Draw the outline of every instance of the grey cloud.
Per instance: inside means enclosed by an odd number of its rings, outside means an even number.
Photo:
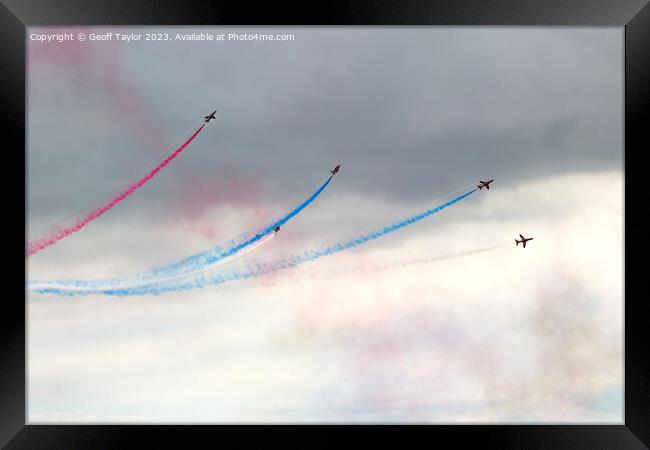
[[[119,206],[122,220],[137,220],[137,216],[171,220],[174,193],[192,183],[192,177],[239,177],[259,180],[258,201],[282,202],[311,185],[334,164],[343,163],[344,191],[396,201],[421,201],[462,181],[470,182],[481,176],[498,177],[502,185],[567,172],[622,168],[622,33],[609,29],[457,29],[397,28],[328,30],[299,28],[292,43],[260,43],[132,44],[121,47],[122,77],[164,130],[178,130],[215,105],[221,115],[178,160],[133,199]],[[151,160],[152,151],[127,132],[119,133],[121,124],[101,119],[106,100],[101,91],[79,96],[72,87],[55,83],[65,69],[31,72],[30,89],[37,92],[62,90],[70,95],[55,98],[30,95],[29,212],[33,219],[78,213],[80,205],[96,205],[139,175],[136,169]]]

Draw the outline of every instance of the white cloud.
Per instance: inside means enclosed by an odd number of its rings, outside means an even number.
[[[570,175],[522,184],[512,189],[493,188],[416,225],[356,249],[261,278],[188,293],[119,299],[95,298],[61,299],[34,296],[29,303],[29,416],[34,422],[119,421],[131,418],[152,422],[247,421],[525,421],[614,422],[622,420],[622,199],[622,174],[610,172],[590,175]],[[142,234],[107,228],[95,251],[107,257],[60,266],[30,261],[30,275],[40,279],[55,276],[76,277],[79,273],[118,275],[129,262],[109,236],[123,240],[122,247],[139,249]],[[378,271],[375,266],[451,254],[502,243],[504,247],[472,256]],[[145,242],[187,243],[184,230],[160,227],[149,232]],[[322,244],[320,235],[287,235],[285,251]],[[307,231],[312,220],[325,220],[327,208],[315,208],[300,222]],[[514,247],[513,238],[519,232],[536,237],[525,249]],[[362,198],[337,205],[354,218]],[[348,231],[361,231],[378,216],[351,225]],[[412,207],[403,204],[392,211],[398,218]],[[260,250],[272,256],[279,238]],[[444,221],[444,216],[458,214],[460,220]],[[368,197],[366,209],[377,206]]]

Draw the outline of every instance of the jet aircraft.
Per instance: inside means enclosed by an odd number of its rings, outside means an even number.
[[[492,180],[484,181],[479,180],[479,184],[477,186],[479,189],[480,190],[484,187],[486,187],[489,191],[489,184],[494,181],[494,179],[490,179]]]
[[[516,246],[518,246],[519,243],[523,243],[523,248],[527,247],[526,246],[526,242],[527,242],[534,239],[535,238],[525,238],[523,235],[519,234],[521,240],[517,240],[515,237]]]

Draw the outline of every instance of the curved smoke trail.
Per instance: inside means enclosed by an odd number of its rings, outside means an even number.
[[[157,282],[166,281],[176,281],[202,275],[214,270],[218,267],[222,266],[225,264],[229,264],[236,260],[237,260],[248,254],[253,252],[264,246],[277,236],[275,232],[260,239],[259,241],[232,255],[219,260],[207,267],[178,275],[170,279],[156,280]]]
[[[314,193],[299,205],[277,221],[268,225],[253,235],[238,242],[232,243],[225,247],[218,246],[206,251],[195,254],[177,262],[158,267],[142,273],[102,280],[33,281],[27,285],[30,290],[37,292],[41,289],[68,289],[72,290],[87,289],[93,290],[104,289],[113,289],[134,284],[141,284],[149,282],[158,282],[187,276],[193,273],[204,271],[211,266],[225,259],[233,256],[271,234],[275,234],[275,228],[285,224],[308,206],[322,193],[334,177],[330,176]]]
[[[156,268],[144,274],[145,276],[149,274],[155,274],[154,278],[159,278],[159,274],[164,274],[164,278],[172,278],[180,275],[184,275],[192,272],[201,271],[225,258],[232,256],[266,236],[275,232],[275,227],[281,227],[307,207],[322,193],[332,180],[333,176],[330,176],[313,194],[302,203],[287,214],[275,222],[268,225],[250,237],[238,243],[232,243],[225,248],[218,246],[207,251],[201,252],[186,258],[178,262]],[[139,277],[139,281],[143,281],[143,277]]]
[[[106,204],[93,210],[89,213],[75,221],[73,225],[56,229],[53,233],[48,236],[29,242],[27,246],[27,256],[30,256],[54,244],[60,240],[72,234],[77,232],[96,219],[100,217],[134,193],[138,189],[143,186],[172,161],[187,147],[202,130],[206,124],[204,123],[180,146],[152,170],[139,180],[131,185],[121,193],[112,199]]]
[[[349,249],[378,238],[420,221],[456,203],[474,193],[477,189],[475,188],[441,205],[387,226],[345,241],[316,250],[312,250],[271,264],[259,264],[255,269],[244,272],[230,272],[224,271],[214,274],[202,275],[192,280],[182,281],[173,280],[168,282],[143,284],[143,285],[113,288],[95,289],[82,286],[76,286],[71,288],[49,287],[44,287],[29,290],[36,293],[70,296],[97,294],[112,296],[126,296],[152,294],[156,295],[160,293],[185,291],[219,285],[231,281],[253,278],[266,274],[286,269]]]

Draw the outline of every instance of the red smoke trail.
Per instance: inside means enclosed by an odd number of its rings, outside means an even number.
[[[160,128],[153,112],[148,110],[146,101],[141,97],[133,84],[129,82],[123,66],[125,60],[123,54],[125,47],[124,41],[67,41],[62,44],[43,45],[39,42],[29,40],[28,45],[28,71],[49,74],[48,78],[36,77],[30,82],[30,89],[36,89],[35,99],[43,89],[49,91],[49,77],[55,77],[56,83],[61,83],[63,74],[65,79],[72,77],[76,94],[84,100],[93,99],[100,95],[102,107],[102,113],[109,112],[117,122],[122,124],[122,129],[128,129],[146,148],[157,149],[164,148],[165,138],[164,130]],[[70,27],[48,27],[37,29],[40,33],[55,34],[84,32],[88,35],[96,30],[92,28]],[[59,69],[53,72],[53,68]]]
[[[131,195],[138,189],[144,185],[173,160],[189,145],[205,126],[204,123],[179,147],[144,177],[133,184],[120,194],[111,200],[105,205],[94,210],[85,216],[77,220],[75,224],[66,228],[61,228],[52,233],[51,235],[28,243],[27,248],[27,255],[30,256],[66,237],[82,229],[89,223],[98,218]]]

